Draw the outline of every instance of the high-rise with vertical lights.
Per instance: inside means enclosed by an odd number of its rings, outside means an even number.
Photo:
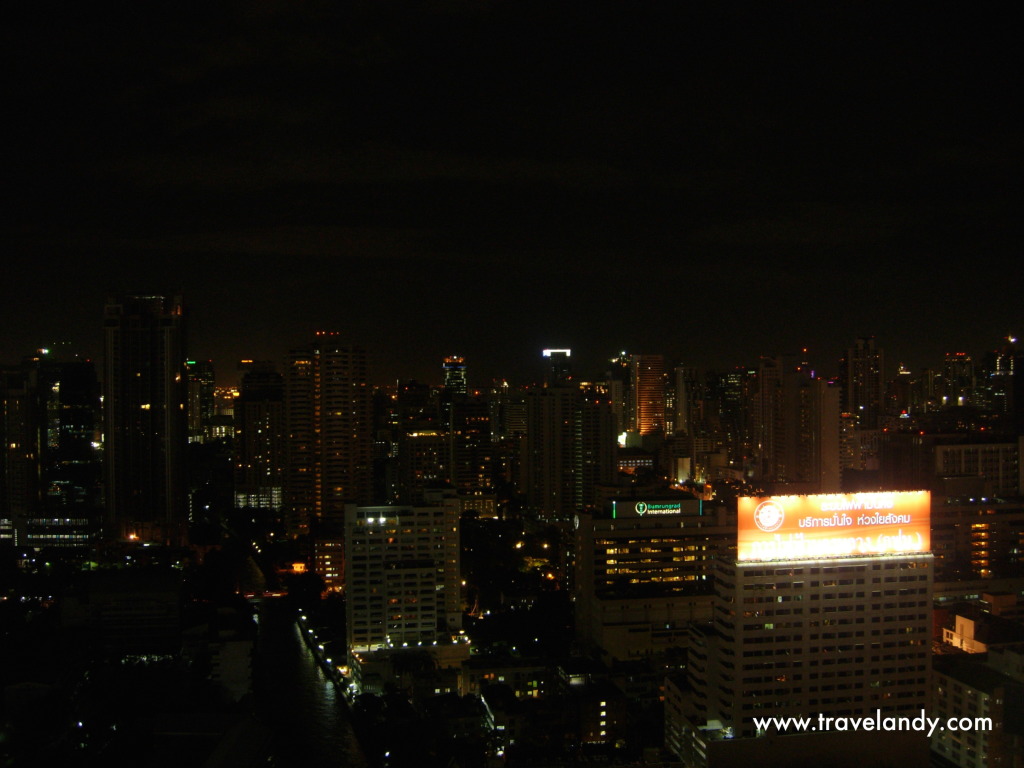
[[[372,493],[372,400],[368,380],[368,355],[364,348],[342,341],[336,332],[318,332],[311,344],[290,350],[285,377],[286,440],[285,445],[285,490],[286,526],[291,535],[307,534],[317,524],[334,520],[340,524],[346,503],[368,504]]]
[[[468,389],[468,385],[466,363],[463,357],[454,355],[445,357],[442,366],[443,370],[444,388],[445,393],[451,395],[460,394],[465,395]]]
[[[183,456],[187,438],[185,355],[185,317],[182,296],[134,295],[110,299],[105,307],[104,430],[107,535],[117,538],[132,537],[175,544],[186,542],[187,526]]]
[[[663,433],[666,425],[665,402],[665,373],[664,356],[656,354],[636,354],[631,356],[631,374],[634,399],[636,431],[643,436]]]

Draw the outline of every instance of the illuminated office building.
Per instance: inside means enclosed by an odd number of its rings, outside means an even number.
[[[636,354],[630,358],[633,396],[633,403],[636,412],[635,419],[636,431],[641,435],[664,434],[666,423],[664,355]]]
[[[932,514],[932,542],[937,578],[941,580],[964,580],[1018,578],[1024,577],[1024,501],[1019,497],[1010,499],[971,497],[947,497],[938,499]]]
[[[125,296],[110,300],[105,307],[104,433],[107,521],[107,535],[116,538],[132,537],[175,544],[185,543],[187,532],[184,468],[184,453],[187,437],[184,304],[180,296]]]
[[[465,395],[468,389],[467,370],[465,360],[462,356],[446,356],[443,362],[443,384],[444,392],[449,395],[458,394]]]
[[[666,496],[611,500],[602,512],[581,512],[576,516],[574,598],[577,638],[585,647],[608,661],[636,659],[654,655],[685,644],[690,622],[710,619],[713,564],[734,554],[736,522],[724,504],[709,505],[684,493]]]
[[[731,748],[727,742],[764,735],[753,722],[758,717],[850,716],[919,714],[928,704],[931,655],[933,560],[930,550],[930,500],[928,492],[887,493],[747,498],[739,499],[737,558],[716,562],[713,624],[694,629],[686,683],[670,683],[666,692],[666,743],[689,765],[715,765]]]

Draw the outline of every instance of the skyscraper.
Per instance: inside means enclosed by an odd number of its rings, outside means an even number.
[[[0,539],[22,546],[43,547],[87,547],[95,536],[100,518],[100,484],[101,464],[96,442],[99,411],[99,388],[94,364],[90,361],[60,361],[51,359],[48,350],[39,350],[38,354],[24,359],[19,367],[0,371],[0,520]]]
[[[844,411],[850,413],[856,418],[858,429],[871,430],[880,428],[884,412],[884,351],[876,346],[875,337],[857,338],[853,347],[848,348],[847,352],[840,365],[840,378],[843,388],[842,404]]]
[[[364,348],[341,341],[337,333],[319,331],[311,344],[290,351],[285,379],[285,398],[287,433],[285,448],[285,488],[286,526],[291,535],[305,534],[318,522],[333,521],[340,525],[346,503],[368,504],[372,493],[372,400],[368,380],[368,355]]]
[[[755,412],[755,456],[758,463],[757,480],[772,484],[778,492],[834,492],[840,490],[840,420],[838,391],[823,379],[815,378],[806,363],[799,363],[793,355],[784,355],[772,358],[762,358],[759,370]]]
[[[547,360],[548,364],[545,374],[545,386],[551,386],[566,385],[571,379],[571,349],[543,349],[542,356]]]
[[[943,405],[950,407],[976,405],[976,377],[974,365],[970,355],[964,352],[946,353],[942,380],[943,396]]]
[[[635,410],[632,406],[633,400],[630,360],[626,351],[622,351],[619,355],[609,360],[609,365],[606,374],[606,386],[611,398],[613,414],[616,421],[616,433],[620,434],[629,431],[635,431]]]
[[[636,354],[631,356],[631,368],[636,414],[635,422],[637,431],[641,436],[663,433],[666,425],[665,406],[665,386],[664,355]]]
[[[713,626],[693,628],[686,684],[670,683],[666,691],[666,744],[689,765],[715,765],[723,742],[761,736],[767,729],[754,718],[820,715],[918,714],[927,703],[931,656],[933,557],[930,551],[929,492],[740,498],[736,558],[715,561]],[[766,763],[774,763],[773,745],[767,740],[759,742]]]
[[[183,454],[187,438],[184,310],[182,296],[138,296],[113,297],[105,307],[105,373],[104,377],[105,461],[107,503],[106,534],[116,538],[132,537],[175,544],[184,544],[187,535]]]
[[[444,391],[447,395],[466,394],[468,387],[466,363],[463,357],[454,355],[445,357],[443,363],[444,387]]]
[[[214,402],[215,374],[212,360],[186,360],[187,388],[188,442],[205,442],[210,437],[209,431],[214,414]]]
[[[235,506],[280,511],[283,505],[284,423],[284,381],[271,362],[248,363],[248,369],[242,379],[240,393],[234,405],[235,487]]]
[[[615,470],[615,424],[609,397],[599,392],[567,386],[554,386],[530,391],[527,395],[527,426],[521,462],[520,486],[525,493],[529,507],[542,517],[555,520],[569,521],[576,511],[594,503],[595,484],[612,481]]]

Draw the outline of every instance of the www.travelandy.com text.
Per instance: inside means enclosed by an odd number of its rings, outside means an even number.
[[[815,717],[775,717],[753,718],[754,727],[760,732],[773,730],[781,733],[792,732],[841,731],[924,732],[930,737],[937,731],[991,731],[993,726],[991,717],[951,717],[945,720],[938,717],[929,717],[924,710],[916,717],[884,715],[877,709],[875,714],[860,717],[819,715]]]

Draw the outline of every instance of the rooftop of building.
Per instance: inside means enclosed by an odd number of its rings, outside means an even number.
[[[936,675],[943,675],[984,693],[991,695],[1001,688],[1014,683],[1012,679],[987,665],[987,654],[951,654],[949,655],[938,655],[933,658],[933,670]]]
[[[504,653],[474,654],[464,662],[464,666],[472,670],[507,668],[523,669],[538,668],[545,668],[550,666],[549,662],[543,659],[535,657],[519,657]]]
[[[970,603],[961,603],[948,609],[949,613],[945,623],[945,629],[955,630],[957,617],[962,617],[974,621],[974,639],[987,645],[1001,645],[1024,642],[1024,624],[1006,617],[993,615],[979,605]]]

